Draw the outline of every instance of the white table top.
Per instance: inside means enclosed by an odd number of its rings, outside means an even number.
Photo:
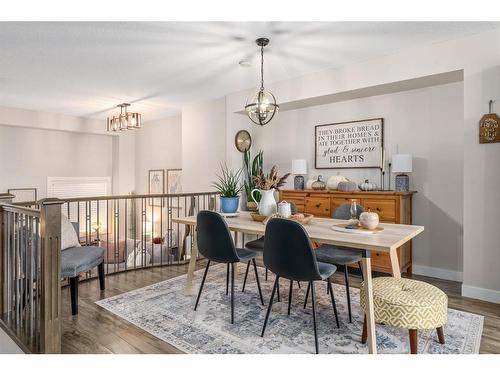
[[[382,252],[389,252],[407,242],[425,230],[423,226],[396,224],[390,224],[380,223],[380,227],[384,228],[384,230],[374,234],[352,233],[344,233],[332,230],[331,227],[335,224],[348,222],[343,220],[320,218],[313,218],[308,224],[303,225],[311,240],[319,243],[336,245],[367,250],[376,250]],[[230,230],[234,231],[260,235],[263,235],[265,231],[265,225],[252,219],[249,212],[242,211],[239,216],[230,218],[224,218]],[[196,225],[196,216],[172,218],[173,222],[189,225]]]

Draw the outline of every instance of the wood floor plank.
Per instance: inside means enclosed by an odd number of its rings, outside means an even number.
[[[81,282],[79,288],[79,313],[76,317],[71,316],[69,288],[64,287],[62,293],[63,313],[62,326],[62,353],[151,353],[178,354],[182,352],[170,344],[159,339],[97,305],[95,301],[120,294],[166,280],[187,273],[187,265],[180,266],[158,267],[110,275],[106,276],[106,290],[101,293],[97,279]],[[428,282],[442,289],[449,296],[449,307],[485,316],[483,335],[481,340],[480,353],[500,353],[500,305],[472,299],[460,296],[461,287],[460,283],[414,275],[415,279]],[[354,269],[351,273],[351,287],[359,287],[362,281]],[[337,272],[333,278],[333,282],[344,285],[343,272]],[[202,269],[205,265],[204,261],[199,261],[196,269]],[[242,274],[245,267],[237,267],[238,274]],[[259,275],[264,279],[264,274]],[[262,266],[262,262],[256,262]]]

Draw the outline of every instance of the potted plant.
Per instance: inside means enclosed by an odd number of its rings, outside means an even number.
[[[278,171],[277,166],[273,166],[268,175],[265,175],[261,169],[259,174],[252,179],[256,188],[252,191],[251,196],[258,192],[262,197],[258,205],[259,214],[266,216],[276,213],[277,209],[275,195],[274,197],[275,190],[279,190],[280,187],[284,185],[290,173],[285,174],[281,177],[278,176]]]
[[[217,175],[218,181],[212,183],[212,186],[220,193],[220,201],[221,211],[224,213],[236,213],[239,207],[240,192],[244,189],[240,182],[242,171],[241,169],[235,172],[225,164],[221,166],[222,175]]]
[[[247,209],[251,211],[257,211],[257,203],[252,200],[251,193],[255,188],[254,177],[258,176],[261,172],[263,167],[263,151],[260,151],[252,160],[251,157],[250,150],[247,150],[244,154],[245,176],[244,186],[246,195],[247,205]],[[254,195],[257,201],[260,201],[260,193],[256,192]]]

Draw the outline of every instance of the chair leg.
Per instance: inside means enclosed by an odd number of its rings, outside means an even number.
[[[231,264],[227,263],[226,281],[226,295],[230,294],[229,293],[229,283],[230,265]]]
[[[200,287],[195,305],[194,310],[196,311],[199,301],[202,291],[206,278],[208,271],[211,260],[208,260],[205,270]]]
[[[280,287],[279,282],[278,280],[277,288],[277,299],[279,303],[280,301]],[[278,279],[278,277],[276,278]]]
[[[102,262],[102,263],[98,265],[98,272],[99,278],[100,290],[103,291],[105,290],[105,277],[104,266],[104,262]]]
[[[247,279],[250,266],[250,261],[248,261],[246,271],[244,278],[243,286],[242,288],[242,292],[244,292]]]
[[[327,279],[327,283],[329,292],[330,292],[331,300],[335,316],[337,327],[338,328],[340,328],[338,316],[335,299],[334,295],[333,290],[330,279]]]
[[[268,278],[268,269],[266,266],[265,273],[265,279],[267,282]]]
[[[436,327],[439,343],[441,344],[445,344],[444,332],[444,328],[442,327],[438,327],[437,329]]]
[[[306,308],[309,295],[310,289],[310,283],[308,283],[308,286],[306,292],[304,304],[303,308],[305,309]]]
[[[288,315],[290,315],[291,305],[292,300],[293,284],[293,280],[290,280],[289,294],[288,303]]]
[[[410,353],[413,354],[417,354],[418,344],[417,340],[418,334],[418,330],[416,329],[409,329],[410,348]]]
[[[361,339],[361,342],[364,344],[366,344],[367,340],[367,326],[366,315],[364,315],[363,324]]]
[[[264,335],[270,313],[274,299],[274,296],[277,288],[279,277],[277,276],[273,287],[271,297],[269,301],[268,309],[267,310],[265,319],[263,327],[261,334],[261,337],[265,336]]]
[[[361,278],[363,282],[364,281],[364,277],[363,274],[361,261],[358,261],[358,266],[361,274]]]
[[[234,322],[234,282],[235,264],[233,263],[231,263],[231,324],[235,323]]]
[[[301,286],[300,281],[297,281],[297,283],[300,290],[301,288]]]
[[[316,320],[316,305],[315,296],[314,281],[310,281],[311,289],[312,304],[313,316],[313,322],[314,332],[315,344],[316,354],[319,354],[318,345],[317,329]]]
[[[345,284],[346,288],[347,304],[348,308],[349,322],[352,323],[351,304],[350,298],[349,281],[348,268],[346,264],[344,267]]]
[[[252,260],[253,266],[256,279],[257,286],[258,290],[262,305],[264,306],[263,294],[262,294],[260,282],[258,274],[257,269],[255,258],[253,259]]]
[[[77,277],[73,277],[69,278],[70,288],[71,301],[71,305],[72,315],[77,315],[78,313],[78,284],[79,276],[75,276]]]

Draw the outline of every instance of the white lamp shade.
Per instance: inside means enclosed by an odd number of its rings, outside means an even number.
[[[292,174],[297,175],[303,175],[307,174],[307,161],[304,159],[294,159],[296,160],[292,160]]]
[[[392,156],[392,171],[395,173],[407,173],[412,172],[412,155],[410,154],[396,154]]]

